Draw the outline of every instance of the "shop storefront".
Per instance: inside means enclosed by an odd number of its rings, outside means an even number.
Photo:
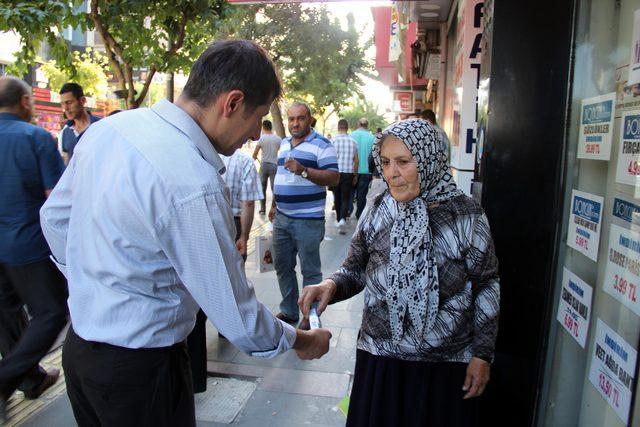
[[[640,0],[595,0],[520,2],[489,0],[484,3],[484,40],[479,104],[480,172],[476,171],[477,194],[490,219],[501,265],[502,289],[502,315],[492,389],[485,402],[484,425],[495,425],[496,414],[510,425],[565,426],[614,426],[640,425],[637,352],[640,344],[640,139]]]
[[[637,355],[640,333],[640,183],[640,0],[600,1],[578,1],[575,9],[574,58],[567,130],[566,175],[562,221],[562,237],[559,248],[549,332],[549,348],[540,405],[539,425],[619,426],[640,424],[640,414],[636,411]]]

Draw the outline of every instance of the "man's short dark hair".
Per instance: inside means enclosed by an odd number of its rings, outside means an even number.
[[[72,93],[74,97],[78,100],[83,97],[85,96],[83,89],[79,84],[73,82],[69,82],[64,84],[60,90],[60,95],[61,95],[65,93]]]
[[[426,109],[421,112],[421,118],[422,118],[431,122],[435,124],[436,122],[436,116],[433,110],[429,109]]]
[[[358,120],[358,126],[364,129],[367,129],[369,124],[367,119],[363,117]]]
[[[348,123],[346,119],[341,119],[338,121],[338,125],[337,125],[339,130],[348,130]]]
[[[282,86],[274,64],[264,49],[254,42],[245,40],[225,40],[212,43],[195,62],[192,67],[183,94],[201,106],[206,107],[216,100],[220,94],[234,90],[241,90],[244,95],[244,102],[250,109],[254,109],[258,106],[267,104],[280,97],[282,93]]]
[[[5,76],[0,78],[0,108],[9,108],[17,106],[21,101],[24,96],[30,94],[30,86],[20,79],[10,76]]]
[[[272,129],[272,122],[268,120],[264,120],[262,124],[262,127],[266,130],[271,131]]]

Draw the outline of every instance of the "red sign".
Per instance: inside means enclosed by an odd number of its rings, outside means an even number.
[[[393,107],[394,111],[402,113],[414,113],[414,95],[412,91],[393,91]]]

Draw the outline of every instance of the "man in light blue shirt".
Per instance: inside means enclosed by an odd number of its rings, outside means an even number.
[[[351,137],[356,141],[358,148],[358,153],[359,165],[358,169],[356,193],[357,197],[357,202],[356,217],[359,218],[366,204],[367,195],[372,177],[369,167],[368,159],[372,149],[375,139],[373,135],[368,129],[368,121],[365,117],[358,120],[358,129],[351,133]]]
[[[259,137],[261,119],[282,91],[275,67],[262,48],[250,41],[233,40],[213,43],[193,65],[183,93],[175,104],[163,100],[152,107],[123,112],[93,124],[86,132],[62,178],[41,211],[42,228],[56,262],[69,281],[69,307],[72,323],[63,351],[63,364],[69,396],[78,425],[168,425],[195,426],[193,390],[184,340],[193,328],[199,305],[221,333],[245,353],[260,357],[272,357],[293,347],[302,359],[319,358],[329,350],[329,330],[298,331],[276,318],[256,298],[244,275],[242,258],[236,247],[234,222],[226,186],[220,175],[225,170],[219,154],[230,155],[249,139]]]

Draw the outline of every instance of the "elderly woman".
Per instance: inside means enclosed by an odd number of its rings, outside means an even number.
[[[328,304],[348,299],[365,289],[365,306],[357,346],[357,360],[347,422],[348,426],[468,426],[475,424],[477,396],[481,395],[489,379],[489,364],[493,357],[499,310],[499,288],[498,265],[487,219],[481,207],[457,188],[451,176],[443,146],[435,129],[426,121],[415,119],[395,123],[378,135],[373,151],[376,165],[388,185],[363,214],[352,239],[349,255],[340,268],[331,278],[303,290],[299,303],[306,318],[312,302],[319,301],[318,312],[322,313]]]

